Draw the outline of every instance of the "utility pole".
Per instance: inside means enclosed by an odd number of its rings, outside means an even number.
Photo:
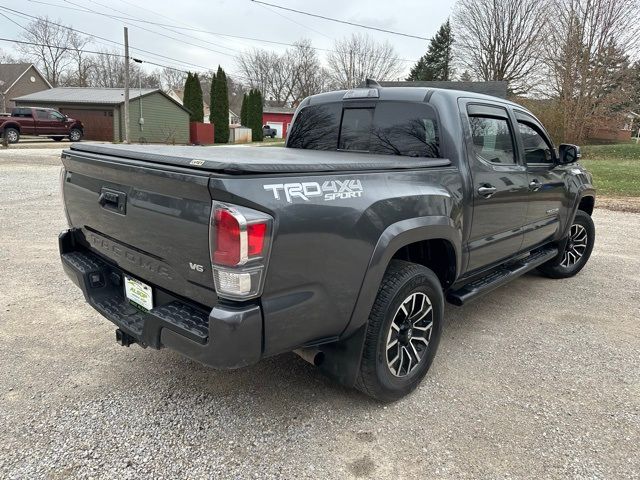
[[[125,91],[124,94],[124,112],[125,134],[125,143],[128,144],[130,143],[130,135],[129,112],[129,55],[128,32],[128,28],[124,26],[124,36],[125,58],[124,86]]]

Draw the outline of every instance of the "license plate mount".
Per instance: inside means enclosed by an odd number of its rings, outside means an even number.
[[[134,278],[124,275],[125,292],[125,296],[133,305],[146,311],[150,311],[153,307],[153,292],[150,286]]]

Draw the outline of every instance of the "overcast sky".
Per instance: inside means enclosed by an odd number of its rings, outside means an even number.
[[[32,15],[47,15],[52,20],[58,20],[77,29],[116,41],[122,42],[122,25],[129,26],[129,45],[211,69],[220,64],[230,73],[237,71],[234,58],[240,51],[254,47],[262,47],[281,52],[287,48],[283,46],[180,30],[182,26],[220,33],[245,36],[290,43],[303,38],[309,38],[316,48],[331,48],[334,39],[357,33],[365,33],[379,41],[388,40],[395,48],[401,59],[417,60],[426,50],[427,42],[336,23],[262,6],[248,0],[137,0],[23,0],[19,2],[1,2],[0,10],[22,25],[30,21],[3,9],[1,5]],[[327,0],[316,2],[297,0],[265,0],[271,3],[354,22],[430,38],[451,13],[454,0]],[[110,18],[81,10],[87,8],[99,12],[174,25],[175,33],[163,27]],[[18,38],[21,29],[0,15],[0,37]],[[132,50],[131,54],[147,60],[188,69],[187,65]],[[11,54],[15,49],[14,45],[0,41],[0,48]],[[160,36],[143,29],[157,31],[183,40],[176,40]],[[96,38],[94,46],[100,49],[110,45]],[[405,62],[407,72],[412,63]]]

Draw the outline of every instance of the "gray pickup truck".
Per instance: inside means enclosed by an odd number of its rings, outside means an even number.
[[[294,351],[336,379],[384,402],[397,399],[415,389],[431,365],[442,333],[445,301],[460,306],[535,268],[550,278],[569,278],[584,268],[594,246],[595,232],[591,217],[595,195],[591,177],[578,163],[579,148],[571,144],[555,148],[543,126],[529,111],[511,102],[466,92],[419,88],[383,88],[373,87],[315,95],[304,100],[297,110],[285,148],[239,148],[76,144],[62,153],[61,183],[69,229],[60,234],[59,245],[64,270],[83,292],[88,303],[117,326],[116,337],[119,344],[172,349],[215,368],[238,368],[284,352]]]

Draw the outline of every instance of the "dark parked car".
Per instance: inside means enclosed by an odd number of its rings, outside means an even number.
[[[267,137],[274,138],[277,136],[277,130],[272,128],[268,125],[264,125],[263,128],[263,137]]]
[[[285,149],[244,148],[229,149],[159,146],[74,145],[63,153],[62,186],[69,228],[60,235],[59,244],[63,267],[93,307],[115,324],[118,343],[156,348],[168,347],[214,368],[237,368],[257,362],[262,358],[293,350],[343,383],[381,400],[395,400],[412,391],[425,375],[434,358],[443,327],[445,301],[461,306],[535,268],[550,278],[570,278],[584,267],[594,246],[595,232],[591,217],[595,195],[591,177],[578,163],[579,147],[565,144],[556,149],[541,123],[528,110],[508,101],[466,92],[420,88],[372,88],[326,93],[305,99],[298,108]]]
[[[5,136],[8,143],[17,143],[22,135],[30,135],[45,136],[57,141],[67,138],[74,142],[80,141],[84,134],[84,128],[81,122],[68,117],[56,110],[51,108],[29,107],[18,107],[12,109],[11,116],[0,116],[0,136]]]

